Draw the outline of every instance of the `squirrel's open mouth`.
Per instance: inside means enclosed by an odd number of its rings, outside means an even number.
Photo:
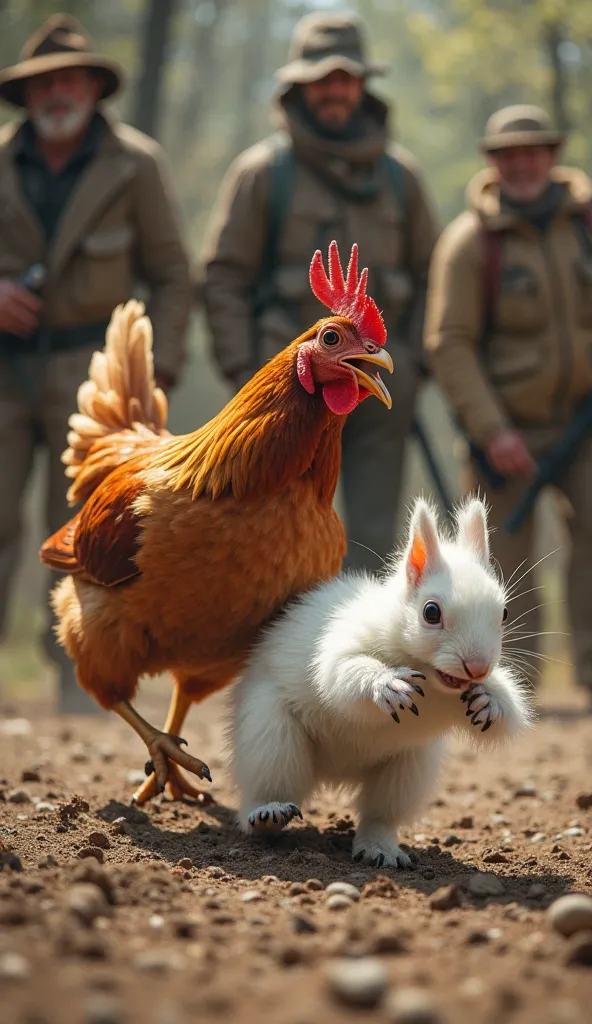
[[[464,679],[450,675],[446,673],[436,670],[436,673],[441,682],[446,686],[452,689],[456,689],[460,690],[468,688],[471,684],[471,679]]]

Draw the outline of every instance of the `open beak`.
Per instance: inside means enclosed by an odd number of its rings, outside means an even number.
[[[381,378],[378,370],[374,370],[374,365],[392,373],[394,369],[392,358],[384,348],[373,354],[365,353],[365,355],[344,357],[341,361],[342,365],[348,366],[354,373],[360,386],[379,399],[390,409],[392,405],[392,399],[389,392]]]

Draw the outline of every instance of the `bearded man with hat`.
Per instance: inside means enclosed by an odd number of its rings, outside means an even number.
[[[368,89],[368,78],[385,72],[385,67],[365,59],[362,22],[350,15],[317,13],[305,16],[294,29],[289,62],[276,73],[279,87],[274,101],[279,132],[242,153],[232,164],[222,185],[208,231],[203,264],[202,286],[215,359],[224,376],[235,389],[245,383],[257,368],[325,314],[309,287],[308,270],[312,254],[335,238],[343,254],[357,241],[361,266],[369,266],[369,290],[383,311],[389,337],[387,344],[395,363],[392,410],[365,401],[347,421],[343,432],[342,483],[350,565],[378,569],[393,547],[406,440],[411,430],[417,389],[428,265],[438,231],[432,207],[413,158],[404,149],[389,143],[389,107]]]
[[[19,63],[0,72],[0,97],[24,116],[0,132],[0,476],[2,491],[0,506],[0,630],[5,624],[10,586],[16,564],[23,495],[38,446],[46,448],[48,459],[44,533],[52,533],[69,517],[64,469],[59,457],[65,448],[68,416],[76,409],[77,388],[86,379],[92,351],[103,346],[106,327],[114,307],[132,297],[138,284],[147,291],[154,330],[155,363],[158,382],[166,388],[174,383],[184,357],[184,338],[191,307],[191,277],[168,167],[159,145],[147,136],[107,117],[101,105],[122,86],[122,71],[115,63],[94,53],[83,27],[69,15],[55,15],[26,43]],[[96,705],[76,685],[70,661],[55,642],[50,621],[45,636],[46,653],[57,664],[60,678],[60,709],[67,712],[92,711]]]
[[[516,532],[506,530],[505,518],[517,507],[542,455],[549,451],[570,425],[579,403],[592,393],[592,181],[579,169],[557,165],[564,140],[541,108],[526,105],[505,108],[490,116],[480,147],[489,165],[468,184],[467,209],[443,232],[435,251],[430,274],[425,342],[432,369],[471,441],[473,455],[467,484],[483,488],[491,505],[492,549],[506,579],[519,573],[518,596],[511,602],[512,617],[520,624],[517,636],[527,674],[537,675],[538,600],[531,574],[534,537],[533,516]],[[572,508],[567,522],[572,541],[567,590],[578,682],[592,695],[592,618],[588,599],[592,570],[592,438],[587,438],[571,452],[556,483]]]

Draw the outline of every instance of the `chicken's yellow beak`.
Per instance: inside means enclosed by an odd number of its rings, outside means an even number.
[[[394,369],[393,361],[390,355],[384,348],[375,353],[364,353],[364,355],[343,357],[342,363],[352,369],[360,386],[364,388],[380,400],[390,409],[392,405],[392,399],[389,392],[381,378],[378,370],[374,370],[375,365],[392,373]]]

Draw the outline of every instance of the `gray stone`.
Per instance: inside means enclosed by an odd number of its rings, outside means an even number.
[[[444,1024],[444,1018],[435,1005],[429,993],[421,988],[402,988],[392,994],[388,999],[386,1008],[389,1024]]]
[[[578,932],[592,931],[592,897],[579,893],[572,893],[561,897],[552,903],[547,912],[549,922],[552,928],[566,936],[570,936]]]
[[[348,959],[342,959],[335,961],[329,965],[326,975],[328,985],[332,994],[336,999],[349,1006],[368,1008],[377,1006],[382,1000],[387,989],[388,977],[385,968],[379,960],[369,957],[364,957],[356,960]]]
[[[337,881],[329,884],[326,888],[326,892],[329,896],[336,894],[347,896],[350,900],[357,901],[360,897],[360,890],[355,886],[350,883],[342,881]]]
[[[504,892],[504,885],[500,878],[493,874],[478,872],[470,877],[467,884],[467,889],[473,896],[480,897],[490,897],[501,896]]]

